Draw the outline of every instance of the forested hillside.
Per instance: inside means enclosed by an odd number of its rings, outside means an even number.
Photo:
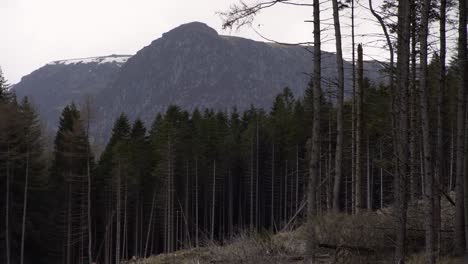
[[[2,232],[3,239],[8,234],[12,261],[18,261],[23,241],[22,220],[24,216],[25,254],[26,262],[43,263],[78,262],[89,258],[88,248],[94,260],[105,263],[120,255],[124,259],[147,256],[189,247],[199,247],[213,240],[226,240],[245,230],[258,231],[266,230],[277,231],[303,221],[308,169],[312,110],[312,89],[308,89],[304,98],[295,98],[290,89],[286,88],[276,98],[270,109],[251,108],[243,113],[234,109],[229,113],[210,110],[188,112],[172,105],[163,114],[157,114],[150,125],[137,120],[131,124],[124,112],[115,122],[111,137],[102,155],[96,159],[90,149],[87,137],[91,117],[85,104],[81,109],[72,104],[63,109],[52,154],[43,149],[37,115],[25,98],[20,104],[13,95],[3,89],[2,102],[2,125],[2,168],[8,172],[8,181],[2,181],[3,188],[8,188],[7,200],[2,199],[9,213],[8,233]],[[363,141],[363,173],[362,192],[363,208],[374,210],[390,205],[393,199],[392,172],[390,93],[386,87],[374,87],[365,78],[362,83],[365,94],[363,109],[365,137]],[[333,167],[336,142],[336,107],[326,100],[322,103],[320,175],[317,197],[317,208],[323,214],[333,207]],[[345,175],[339,196],[339,205],[344,212],[353,213],[355,206],[355,192],[350,175]],[[411,200],[421,199],[422,189],[421,175],[417,172],[412,178]],[[345,137],[350,139],[352,110],[351,101],[346,101],[343,114],[347,121],[344,125]],[[454,188],[454,175],[453,168],[441,184],[447,192]],[[445,161],[448,168],[452,168],[454,146],[449,144]],[[455,81],[450,69],[448,77],[450,91],[456,90]],[[344,158],[343,171],[350,171],[352,166],[350,158]],[[438,60],[433,60],[430,66],[433,77],[437,72]],[[345,140],[344,153],[351,153],[351,141]],[[453,114],[449,111],[446,116],[447,123],[453,124]],[[450,103],[457,99],[452,91],[446,97]],[[454,135],[448,132],[449,143]],[[446,130],[453,131],[451,124]]]

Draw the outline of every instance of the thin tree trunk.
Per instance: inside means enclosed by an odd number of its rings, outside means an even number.
[[[274,231],[275,222],[274,209],[274,203],[275,197],[274,193],[275,181],[275,145],[273,142],[272,147],[272,159],[271,182],[271,224],[271,228],[270,226],[271,231]]]
[[[288,209],[288,162],[289,161],[285,160],[285,169],[284,180],[285,178],[284,185],[284,205],[283,209],[284,209],[283,215],[284,213],[284,218],[285,222],[286,222],[288,218],[288,213],[287,215]]]
[[[139,234],[139,209],[140,199],[140,195],[138,192],[135,208],[135,219],[134,239],[134,243],[133,256],[135,257],[139,257],[138,251],[139,239],[138,232]]]
[[[258,232],[259,218],[259,130],[258,115],[257,113],[256,133],[256,186],[255,205],[255,209],[256,207],[255,214],[255,227]]]
[[[397,77],[398,87],[396,95],[396,100],[393,111],[397,113],[396,132],[396,142],[395,146],[397,150],[397,169],[395,177],[395,197],[398,219],[398,228],[396,238],[396,261],[404,264],[406,253],[406,234],[407,212],[407,199],[406,184],[409,171],[408,168],[409,145],[408,138],[408,85],[409,61],[410,18],[410,10],[409,1],[405,0],[400,0],[398,6],[398,24],[397,29],[398,37],[397,44],[398,48],[397,65]]]
[[[67,246],[66,244],[67,249],[66,258],[67,264],[71,264],[71,245],[72,225],[72,204],[71,200],[72,200],[71,174],[70,172],[68,187],[68,199],[67,218]]]
[[[418,98],[417,73],[417,36],[416,5],[415,0],[411,0],[411,50],[410,54],[411,58],[411,80],[410,99],[411,101],[409,107],[410,113],[410,190],[409,197],[410,201],[415,201],[418,196],[418,172],[418,160],[417,141],[420,137],[419,132],[420,132],[420,128],[417,121],[418,120],[417,115]]]
[[[371,176],[372,178],[370,159],[370,154],[369,137],[367,137],[367,147],[366,154],[367,156],[366,163],[367,185],[367,208],[368,210],[372,210],[372,181]]]
[[[384,187],[383,171],[383,167],[381,165],[380,170],[380,185],[381,183],[380,190],[380,208],[383,209],[384,207],[384,191],[383,193]],[[383,156],[382,143],[380,145],[380,159],[383,160]]]
[[[212,197],[211,224],[211,230],[210,237],[212,241],[214,241],[214,237],[215,219],[215,212],[216,200],[215,202],[216,196],[216,160],[214,160],[213,163],[213,178],[212,193]]]
[[[355,199],[356,203],[356,207],[355,211],[358,212],[364,208],[363,198],[362,191],[363,180],[362,169],[362,141],[363,135],[362,131],[363,113],[363,84],[363,55],[362,46],[360,43],[358,46],[358,83],[357,103],[356,108],[357,112],[356,131],[356,164],[355,162],[356,170],[355,174],[356,180],[356,184],[355,191],[356,197]]]
[[[321,55],[320,12],[320,0],[314,0],[313,3],[314,45],[313,94],[313,115],[311,151],[309,167],[309,178],[307,200],[307,215],[308,231],[309,238],[306,242],[306,254],[305,263],[313,263],[315,258],[316,243],[314,233],[313,221],[317,213],[316,198],[317,180],[320,179],[319,169],[320,157],[320,125],[321,103]]]
[[[186,177],[185,182],[186,180],[185,187],[185,206],[184,219],[185,219],[184,223],[186,223],[186,232],[182,233],[185,234],[184,241],[183,245],[186,246],[185,245],[189,244],[189,232],[188,225],[189,205],[189,167],[188,160],[186,160]]]
[[[232,238],[233,234],[233,218],[234,214],[233,209],[233,182],[231,170],[229,170],[228,174],[229,180],[228,191],[229,195],[228,200],[229,198],[228,204],[229,202],[228,213],[228,237],[231,238]]]
[[[421,194],[424,194],[425,192],[425,185],[426,181],[424,177],[425,175],[424,162],[424,158],[423,149],[420,149],[419,162],[420,170]]]
[[[127,176],[125,176],[124,189],[124,203],[123,228],[123,234],[122,251],[121,255],[123,259],[127,259],[127,253],[128,249],[127,248],[128,243],[127,220],[127,208],[128,190],[128,186],[127,188],[128,183]]]
[[[452,128],[451,137],[450,156],[449,177],[449,184],[448,191],[450,192],[453,190],[454,186],[454,169],[455,151],[455,135],[453,125]]]
[[[195,214],[195,234],[196,244],[195,242],[197,249],[199,246],[199,206],[198,187],[198,159],[196,159],[195,162],[195,200],[196,205]]]
[[[142,251],[144,250],[143,243],[144,237],[143,233],[144,229],[144,218],[143,209],[143,205],[141,205],[139,209],[140,223],[139,222],[140,227],[139,230],[139,257],[142,257],[144,252]]]
[[[445,137],[445,130],[443,118],[445,110],[444,104],[445,102],[446,76],[445,78],[446,70],[446,10],[447,0],[441,0],[440,9],[440,31],[439,29],[440,37],[440,71],[438,91],[437,112],[437,142],[436,151],[437,155],[435,165],[435,173],[434,186],[435,184],[434,192],[435,230],[437,237],[437,241],[436,248],[438,252],[440,251],[441,233],[440,234],[441,224],[441,195],[438,186],[443,186],[444,181],[443,177],[446,172],[444,159],[445,155],[444,145],[443,141]]]
[[[338,74],[337,97],[337,139],[336,143],[335,164],[335,178],[333,192],[333,207],[335,212],[340,212],[340,196],[342,177],[343,142],[344,135],[343,122],[344,122],[343,117],[344,88],[344,72],[343,59],[341,37],[341,33],[339,16],[338,5],[338,0],[332,0],[334,24],[335,32],[337,69]]]
[[[352,168],[351,177],[351,213],[355,213],[355,188],[356,156],[355,157],[356,143],[355,137],[356,129],[356,71],[355,48],[355,30],[354,9],[354,4],[355,0],[351,0],[351,27],[352,49],[352,129],[351,134],[352,138],[351,149],[351,164]]]
[[[251,168],[250,175],[250,220],[249,218],[250,224],[250,231],[253,231],[254,229],[254,178],[254,152],[253,148],[254,143],[253,139],[253,135],[252,134],[251,143],[251,151],[250,156],[251,160],[250,161],[250,170]]]
[[[23,207],[22,228],[21,243],[21,247],[20,264],[24,264],[24,253],[25,233],[25,228],[27,209],[28,196],[29,168],[29,150],[27,150],[26,157],[25,179],[24,188]]]
[[[92,227],[91,204],[91,169],[90,158],[89,139],[90,121],[91,115],[90,110],[91,112],[89,101],[86,102],[87,116],[88,114],[87,121],[86,131],[87,143],[87,185],[87,204],[88,238],[88,258],[89,264],[93,263],[92,248]]]
[[[466,94],[465,90],[468,83],[466,72],[467,66],[467,55],[466,51],[467,39],[466,41],[467,33],[466,26],[467,22],[466,13],[466,1],[459,1],[458,50],[459,75],[460,77],[458,89],[457,116],[457,139],[456,172],[456,202],[454,243],[456,253],[463,256],[465,244],[465,235],[466,229],[464,225],[466,218],[464,214],[464,196],[466,195],[464,189],[464,178],[465,148],[464,144],[465,138],[465,118]]]
[[[145,258],[147,257],[148,247],[151,230],[153,219],[154,210],[156,199],[156,191],[154,191],[153,196],[150,213],[150,216],[148,224],[147,232],[146,241],[144,249],[144,253],[142,257]]]
[[[175,245],[175,250],[176,252],[179,248],[178,246],[179,242],[178,244],[179,238],[179,212],[177,209],[176,214],[176,224],[175,239],[176,237],[175,242],[176,242]]]
[[[294,212],[297,212],[299,205],[299,147],[300,146],[296,145],[296,175],[295,198],[295,208]]]
[[[327,210],[330,211],[333,209],[333,204],[334,200],[332,184],[333,184],[333,177],[332,172],[333,162],[335,162],[332,157],[332,120],[331,122],[332,116],[332,111],[329,111],[328,116],[328,155],[325,162],[326,166],[326,173],[325,171],[326,179],[326,202]],[[331,100],[331,95],[329,98],[330,102]]]
[[[431,264],[435,264],[436,260],[435,240],[434,205],[434,188],[433,161],[432,154],[429,117],[428,80],[428,67],[427,63],[428,51],[428,36],[429,26],[428,28],[429,18],[430,0],[424,0],[422,3],[422,12],[420,36],[420,111],[421,117],[424,160],[426,190],[425,194],[426,206],[426,219],[425,223],[426,227],[426,263]]]
[[[109,248],[108,246],[109,252],[108,251],[109,257],[109,263],[112,263],[113,261],[113,244],[114,238],[113,236],[114,232],[110,232],[109,235]],[[114,223],[112,220],[111,225],[111,230],[114,230]]]
[[[168,162],[169,187],[168,189],[169,193],[168,202],[169,206],[168,207],[169,212],[168,217],[168,247],[169,252],[173,252],[174,250],[174,200],[173,202],[174,197],[173,192],[174,194],[174,181],[172,153],[173,153],[171,140],[169,137],[168,144],[168,151],[169,155]]]
[[[115,255],[115,262],[116,264],[120,264],[120,257],[121,257],[120,253],[121,237],[121,196],[121,169],[122,171],[120,158],[119,156],[118,169],[118,171],[116,187],[116,228]]]
[[[169,250],[169,238],[168,234],[169,224],[169,178],[167,178],[166,183],[167,181],[167,185],[166,196],[164,200],[165,205],[164,212],[164,251],[166,254]],[[148,235],[147,233],[147,241],[148,239],[149,233]],[[146,257],[145,254],[142,256]],[[144,248],[146,248],[146,243]]]
[[[10,239],[9,234],[10,236],[9,220],[10,216],[9,215],[10,207],[9,203],[10,203],[10,154],[10,148],[7,142],[7,148],[6,169],[6,189],[5,196],[6,194],[5,217],[5,231],[6,253],[6,264],[10,264]]]

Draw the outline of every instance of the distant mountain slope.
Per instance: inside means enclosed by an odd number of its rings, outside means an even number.
[[[42,67],[21,79],[21,81],[12,88],[16,93],[18,97],[28,96],[38,108],[42,119],[47,127],[51,129],[55,129],[61,112],[64,106],[73,101],[80,103],[85,95],[89,95],[93,97],[107,86],[117,75],[122,65],[131,56],[127,55],[113,55],[109,56],[79,59],[65,60],[52,62]]]
[[[149,125],[158,111],[164,111],[169,104],[176,104],[189,111],[196,107],[229,110],[235,107],[241,111],[252,105],[269,109],[274,98],[285,86],[290,87],[294,94],[299,96],[303,94],[313,70],[312,49],[300,46],[287,46],[250,40],[237,37],[219,35],[215,30],[202,23],[192,22],[171,30],[139,51],[133,56],[116,56],[60,61],[51,63],[25,77],[14,87],[19,96],[30,95],[39,106],[42,115],[49,125],[55,125],[61,108],[72,100],[79,100],[86,94],[93,95],[95,107],[98,113],[93,132],[102,143],[107,138],[115,118],[124,111],[132,119],[140,117]],[[324,89],[335,90],[336,68],[336,56],[332,53],[323,52],[322,57]],[[379,72],[382,67],[376,62],[365,63],[366,77],[377,82],[383,79]],[[345,62],[345,89],[349,95],[351,88],[351,63]]]
[[[126,112],[131,119],[139,117],[147,122],[151,122],[156,113],[165,110],[168,105],[175,104],[189,110],[196,107],[228,110],[235,106],[242,111],[252,105],[269,109],[274,98],[284,87],[289,86],[296,95],[302,95],[307,86],[313,67],[312,53],[303,46],[287,46],[250,40],[236,37],[218,35],[215,30],[202,23],[194,22],[182,25],[166,33],[133,56],[124,66],[114,82],[99,94],[96,101],[104,103],[99,105],[103,117],[100,131],[102,137],[107,137],[111,123],[121,112]],[[324,83],[324,89],[332,88],[336,74],[336,56],[332,53],[323,52],[322,56]],[[379,80],[381,67],[377,64],[368,63],[366,76],[372,80]],[[346,90],[351,91],[351,64],[346,62]]]

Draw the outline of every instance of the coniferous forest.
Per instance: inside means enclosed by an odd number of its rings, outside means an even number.
[[[303,96],[296,97],[287,86],[276,97],[271,108],[221,111],[201,108],[187,111],[174,104],[162,113],[154,113],[153,123],[147,124],[138,119],[130,120],[124,112],[116,119],[108,143],[100,153],[92,146],[90,129],[95,116],[89,101],[69,104],[63,109],[52,145],[48,146],[35,106],[26,98],[18,98],[7,87],[7,81],[0,74],[0,216],[0,263],[18,263],[114,263],[216,244],[222,245],[241,234],[270,234],[305,228],[306,237],[305,254],[300,259],[313,264],[321,247],[371,255],[387,251],[390,263],[404,263],[409,255],[420,252],[424,255],[423,263],[439,263],[444,256],[465,256],[468,251],[468,200],[466,110],[467,69],[466,1],[386,1],[386,8],[398,13],[393,25],[381,20],[391,58],[385,69],[389,78],[379,83],[370,82],[363,68],[363,55],[367,52],[359,43],[356,47],[353,94],[344,97],[343,66],[338,10],[350,7],[355,1],[332,1],[337,49],[338,79],[330,95],[322,87],[320,56],[320,1],[314,0],[314,67],[309,84]],[[342,226],[354,228],[373,213],[374,219],[390,218],[361,240],[371,240],[382,235],[385,245],[350,244]],[[447,5],[458,10],[458,52],[446,59],[445,25]],[[259,11],[279,0],[251,6],[234,6],[224,16],[225,27],[241,26]],[[440,24],[440,51],[435,53],[428,49],[429,24],[434,26]],[[397,39],[389,39],[388,34],[397,34]],[[335,229],[337,240],[329,238]]]

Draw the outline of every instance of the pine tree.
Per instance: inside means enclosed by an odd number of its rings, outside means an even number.
[[[63,234],[62,240],[56,241],[57,250],[64,246],[63,250],[64,262],[70,264],[77,255],[77,245],[73,241],[73,236],[78,236],[75,230],[85,225],[77,215],[79,215],[83,205],[86,204],[83,200],[84,195],[83,190],[86,183],[86,174],[88,159],[93,156],[88,153],[90,151],[89,144],[83,123],[79,112],[74,104],[65,107],[60,118],[59,128],[54,143],[54,150],[53,159],[51,167],[50,186],[50,191],[56,194],[52,203],[52,208],[56,208],[54,219],[56,223],[49,223],[55,225],[59,228],[63,228],[67,231]],[[80,233],[80,239],[85,239]],[[80,194],[75,197],[74,194]],[[66,216],[64,220],[63,215]]]
[[[35,208],[30,206],[31,195],[30,186],[36,187],[41,186],[43,183],[44,162],[41,129],[37,115],[34,109],[25,96],[20,106],[18,119],[19,117],[21,121],[20,125],[22,126],[21,145],[22,168],[24,168],[24,181],[22,217],[21,231],[20,264],[23,264],[26,256],[25,251],[25,243],[28,236],[27,231],[34,231],[26,227],[26,222],[30,208]],[[37,219],[29,220],[37,226]],[[37,198],[37,193],[32,191],[33,198]],[[37,205],[36,201],[32,200],[32,204]]]

